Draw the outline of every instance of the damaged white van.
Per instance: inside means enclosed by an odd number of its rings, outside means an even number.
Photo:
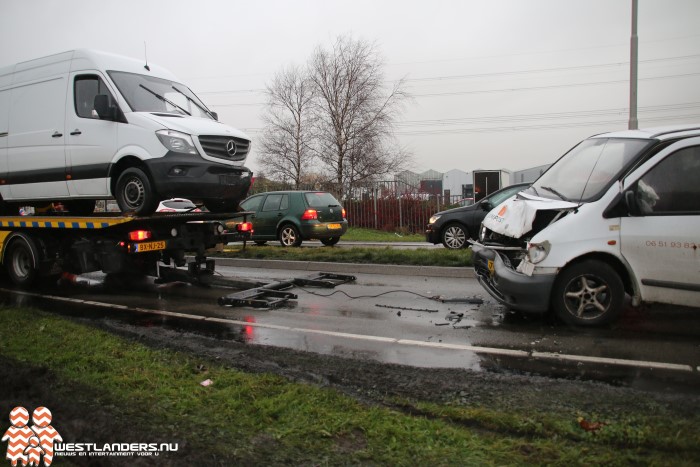
[[[634,130],[597,135],[583,141],[563,156],[530,187],[493,209],[483,221],[478,242],[473,245],[475,270],[479,281],[492,296],[512,309],[530,312],[544,312],[551,309],[565,322],[576,325],[597,325],[610,322],[619,316],[627,293],[634,307],[645,301],[700,307],[700,124],[643,130]]]
[[[213,212],[235,211],[251,184],[251,173],[244,165],[250,149],[250,139],[242,132],[218,122],[216,117],[190,89],[165,69],[142,61],[91,50],[75,50],[21,63],[0,69],[0,207],[4,213],[16,212],[19,205],[41,205],[60,200],[74,215],[85,215],[93,212],[96,199],[115,198],[122,211],[140,215],[152,214],[162,199],[180,197],[201,200]]]

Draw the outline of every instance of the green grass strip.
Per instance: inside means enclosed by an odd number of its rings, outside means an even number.
[[[406,250],[387,247],[355,247],[351,248],[339,247],[305,248],[287,248],[271,244],[261,246],[248,243],[244,249],[242,244],[234,244],[226,246],[223,253],[217,253],[217,256],[232,257],[246,259],[271,259],[295,261],[310,261],[379,264],[456,267],[472,267],[471,250],[426,249]]]
[[[448,407],[423,406],[424,414],[365,405],[334,390],[288,381],[276,375],[249,374],[212,362],[205,362],[208,369],[205,377],[195,369],[203,360],[194,356],[167,350],[159,350],[65,319],[33,310],[0,308],[0,354],[28,366],[49,368],[59,379],[58,387],[69,388],[73,385],[92,388],[122,412],[149,420],[149,429],[155,433],[176,434],[187,439],[189,447],[203,449],[210,455],[244,464],[338,465],[357,464],[386,465],[656,465],[692,465],[693,461],[682,450],[660,451],[642,439],[636,446],[622,448],[595,436],[573,439],[567,434],[575,422],[571,417],[549,422],[541,434],[537,429],[518,434],[518,426],[528,421],[505,414],[495,422],[496,415],[490,414],[491,423],[474,428],[458,420],[475,416],[464,410]],[[205,378],[213,380],[215,385],[205,388],[198,384]]]
[[[378,230],[355,227],[350,227],[345,234],[341,237],[341,241],[383,242],[425,242],[425,234],[413,234],[405,232],[387,232]]]

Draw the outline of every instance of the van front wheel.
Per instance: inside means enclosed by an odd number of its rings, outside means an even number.
[[[119,177],[116,184],[116,190],[115,197],[120,209],[123,213],[129,212],[141,216],[147,216],[154,213],[158,204],[158,200],[153,190],[149,179],[143,170],[133,167],[125,170]]]
[[[618,273],[609,264],[596,260],[587,260],[572,265],[563,270],[557,279],[554,285],[552,300],[553,307],[558,317],[568,324],[583,326],[592,326],[606,324],[616,319],[622,311],[625,293],[622,281]]]

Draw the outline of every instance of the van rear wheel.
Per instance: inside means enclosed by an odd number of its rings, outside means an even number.
[[[158,200],[152,188],[151,182],[144,171],[136,167],[132,167],[125,170],[119,177],[116,184],[116,188],[115,197],[118,205],[123,213],[130,212],[140,216],[147,216],[154,213],[158,204]]]
[[[554,309],[559,318],[569,324],[583,326],[591,326],[609,323],[616,319],[622,311],[625,293],[623,283],[618,273],[607,263],[596,260],[587,260],[571,265],[561,272],[554,285],[552,303]]]

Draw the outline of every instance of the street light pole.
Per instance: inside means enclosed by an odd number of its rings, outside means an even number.
[[[631,41],[630,64],[630,105],[628,129],[638,129],[637,108],[637,84],[638,78],[637,74],[638,60],[638,45],[637,26],[638,4],[638,0],[632,0],[632,30]]]

